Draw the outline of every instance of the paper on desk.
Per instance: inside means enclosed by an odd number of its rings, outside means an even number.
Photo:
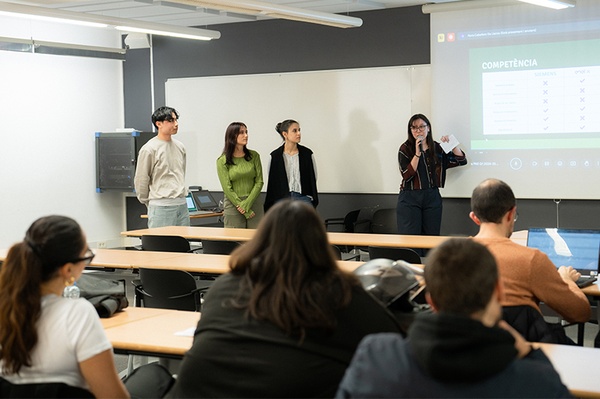
[[[189,328],[181,331],[175,332],[176,337],[177,336],[186,336],[193,337],[196,329],[196,327],[191,327]]]
[[[459,145],[459,142],[454,135],[449,135],[448,137],[449,141],[447,142],[440,142],[440,144],[445,153],[449,153],[451,151],[457,146]]]

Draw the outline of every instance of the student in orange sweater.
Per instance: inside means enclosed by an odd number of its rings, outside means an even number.
[[[479,233],[473,238],[487,247],[496,259],[506,294],[501,305],[508,306],[529,305],[540,312],[539,303],[543,302],[569,322],[585,322],[589,320],[591,312],[589,301],[575,282],[581,275],[570,266],[561,266],[557,268],[545,254],[538,250],[521,245],[510,240],[517,216],[516,200],[512,190],[505,182],[495,179],[487,179],[478,185],[472,193],[470,218],[480,227]]]

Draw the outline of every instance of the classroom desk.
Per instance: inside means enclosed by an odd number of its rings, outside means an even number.
[[[337,245],[362,246],[363,247],[371,245],[394,247],[425,248],[432,248],[451,237],[447,236],[430,236],[412,235],[382,234],[327,232],[330,244]],[[156,228],[125,231],[120,234],[124,236],[137,237],[148,234],[157,235],[174,235],[181,236],[189,240],[198,240],[207,239],[229,241],[248,241],[254,236],[255,230],[251,229],[242,229],[195,226],[168,226]]]
[[[163,252],[132,250],[108,249],[97,249],[94,251],[96,255],[90,265],[92,267],[97,267],[115,269],[133,269],[144,268],[174,270],[181,270],[193,273],[223,274],[229,272],[229,255]],[[344,270],[351,272],[364,263],[359,261],[337,261],[338,265]],[[0,261],[4,260],[8,251],[0,249]]]
[[[180,359],[183,355],[192,345],[192,335],[176,335],[176,333],[195,327],[200,317],[200,313],[196,312],[149,308],[141,308],[129,307],[110,318],[101,320],[108,338],[117,354],[155,356],[159,357]]]
[[[132,307],[127,307],[124,311],[116,313],[112,317],[108,318],[102,318],[100,319],[104,328],[106,329],[131,323],[136,322],[140,320],[152,317],[159,316],[164,314],[166,310],[158,308]]]
[[[146,264],[151,264],[160,260],[170,258],[179,254],[176,253],[152,251],[130,250],[108,249],[94,249],[95,256],[89,266],[96,267],[123,269],[131,269]]]
[[[189,219],[199,219],[223,216],[223,212],[209,212],[207,213],[191,214]],[[149,215],[145,214],[143,214],[139,216],[143,219],[147,219]]]
[[[561,377],[561,379],[575,397],[586,398],[600,398],[600,382],[597,371],[597,362],[600,355],[600,349],[594,348],[565,345],[538,343],[534,343],[535,347],[541,348],[548,357]]]
[[[134,354],[173,358],[182,358],[186,351],[192,346],[193,336],[180,336],[174,334],[196,327],[197,323],[200,318],[200,313],[194,312],[147,308],[128,308],[109,319],[101,319],[110,343],[112,343],[116,353],[123,354]],[[597,362],[600,355],[600,349],[561,345],[535,343],[535,347],[540,347],[550,359],[565,384],[576,397],[595,398],[600,397],[600,385],[597,374]]]
[[[193,273],[199,273],[222,274],[229,272],[229,255],[202,254],[184,253],[180,253],[168,258],[158,259],[138,265],[140,267],[154,269],[181,270]],[[364,263],[359,261],[341,261],[337,261],[339,267],[343,270],[351,272]]]
[[[89,266],[94,267],[112,269],[129,269],[136,268],[140,265],[151,264],[160,260],[170,258],[180,254],[178,253],[152,251],[130,250],[126,250],[102,248],[103,249],[94,249],[95,256]],[[8,253],[8,249],[0,249],[0,262],[4,261]]]

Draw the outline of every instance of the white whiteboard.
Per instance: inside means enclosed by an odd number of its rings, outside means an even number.
[[[397,161],[398,147],[406,140],[408,120],[413,113],[430,114],[430,66],[412,66],[334,70],[326,71],[172,79],[166,81],[166,104],[180,111],[180,123],[178,137],[187,147],[187,181],[189,185],[201,185],[209,190],[220,191],[221,187],[216,174],[215,161],[222,152],[226,127],[233,121],[245,122],[249,131],[249,147],[260,153],[264,171],[265,190],[271,151],[281,145],[282,140],[275,130],[276,123],[286,119],[295,119],[301,124],[302,144],[312,149],[316,158],[319,191],[330,193],[397,193],[401,181]]]

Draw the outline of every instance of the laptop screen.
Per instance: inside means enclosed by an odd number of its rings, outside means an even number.
[[[600,230],[595,230],[543,228],[530,228],[528,232],[527,246],[539,249],[546,254],[557,267],[564,265],[573,267],[584,275],[594,275],[598,274],[600,254]]]
[[[192,192],[195,202],[197,206],[200,210],[210,210],[214,209],[218,207],[218,205],[208,190],[201,190]]]
[[[194,200],[191,193],[188,193],[186,196],[186,201],[188,209],[189,212],[193,212],[197,211],[196,204],[195,206]]]

